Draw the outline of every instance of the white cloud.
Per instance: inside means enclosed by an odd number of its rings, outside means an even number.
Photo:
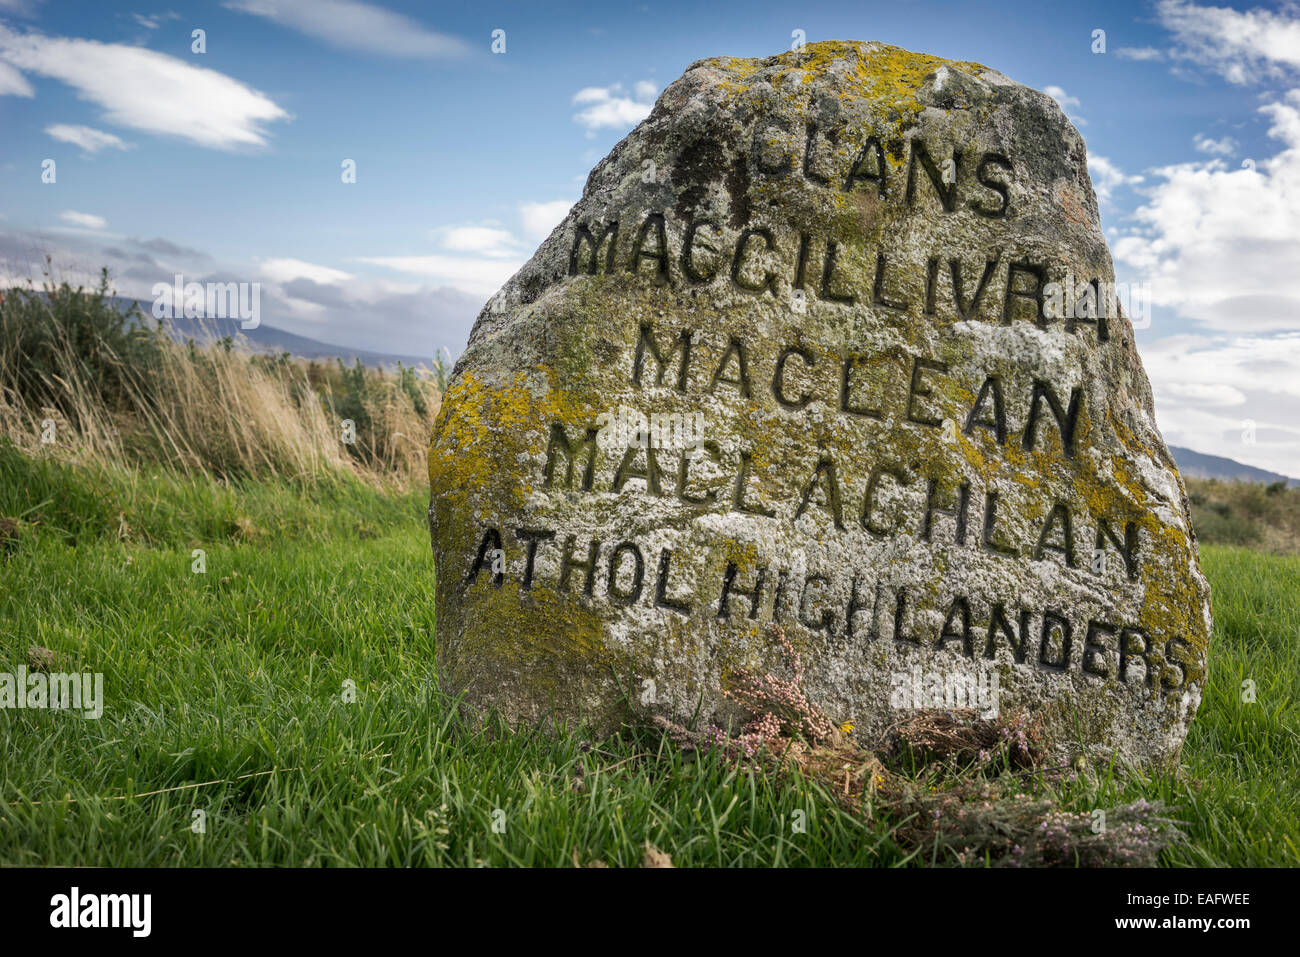
[[[573,205],[573,200],[562,199],[542,202],[525,202],[518,206],[519,232],[513,232],[495,221],[444,227],[432,231],[442,250],[452,256],[386,258],[384,264],[393,268],[397,262],[418,267],[404,270],[447,278],[451,264],[459,264],[467,277],[486,277],[486,281],[508,278],[538,243],[546,239],[563,220]],[[510,268],[503,273],[495,261],[508,260]],[[472,265],[475,259],[484,260],[480,265]]]
[[[510,260],[493,258],[481,258],[433,254],[419,256],[360,257],[360,261],[410,275],[425,277],[468,293],[487,296],[495,292],[522,266],[523,258]]]
[[[1157,397],[1157,415],[1167,444],[1186,447],[1202,453],[1226,457],[1246,464],[1294,477],[1300,472],[1300,434],[1286,423],[1190,406],[1174,406],[1163,404]]]
[[[609,99],[611,95],[611,91],[621,91],[621,86],[617,84],[610,88],[592,87],[584,88],[575,93],[572,100],[574,104],[582,103],[601,102]]]
[[[522,266],[534,244],[545,238],[563,218],[572,204],[569,200],[521,203],[519,212],[524,234],[522,239],[495,222],[445,227],[434,231],[441,248],[439,252],[421,255],[360,257],[359,261],[440,283],[471,296],[486,296],[495,292]]]
[[[77,226],[52,226],[43,231],[50,234],[57,234],[61,236],[86,237],[98,240],[119,240],[125,238],[123,234],[108,232],[104,230]],[[94,272],[97,276],[97,268]]]
[[[346,281],[352,278],[351,274],[337,269],[291,258],[266,259],[260,263],[260,273],[275,282],[285,283],[301,279],[305,279],[323,285],[331,285]]]
[[[1157,309],[1151,333],[1165,330],[1164,309],[1195,323],[1202,333],[1166,336],[1143,344],[1143,359],[1155,391],[1161,428],[1170,442],[1297,476],[1300,471],[1300,297],[1300,89],[1272,95],[1259,112],[1270,120],[1269,136],[1280,145],[1274,156],[1228,162],[1241,148],[1232,137],[1197,134],[1192,143],[1203,158],[1151,171],[1154,184],[1142,191],[1146,199],[1112,247],[1118,266],[1128,271],[1127,279],[1148,283]],[[1184,0],[1160,0],[1155,9],[1160,22],[1174,35],[1168,57],[1180,71],[1197,65],[1235,84],[1280,80],[1293,87],[1300,64],[1300,7],[1288,2],[1281,11],[1203,6]]]
[[[1300,413],[1300,332],[1265,336],[1189,335],[1171,336],[1143,345],[1143,362],[1154,387],[1159,423],[1167,442],[1211,454],[1221,455],[1293,476],[1300,476],[1300,431],[1295,425]]]
[[[1235,406],[1244,404],[1247,400],[1244,392],[1235,386],[1223,383],[1189,382],[1174,381],[1161,383],[1160,388],[1161,395],[1169,395],[1195,405],[1226,406]]]
[[[476,253],[495,258],[518,257],[521,251],[519,241],[507,230],[494,226],[486,225],[450,227],[439,231],[442,245],[453,252]]]
[[[462,56],[469,51],[467,45],[458,38],[429,30],[410,17],[356,0],[231,0],[223,5],[230,9],[263,17],[338,48],[385,56],[408,58],[445,58]]]
[[[126,143],[115,135],[81,125],[54,124],[45,128],[45,132],[57,141],[70,143],[89,153],[94,153],[101,149],[108,147],[123,150],[131,148],[131,144]]]
[[[1104,202],[1110,202],[1116,188],[1126,185],[1135,185],[1144,181],[1142,175],[1127,175],[1107,157],[1097,155],[1088,155],[1088,167],[1098,199]]]
[[[525,236],[532,241],[539,242],[545,239],[566,216],[573,205],[572,200],[555,200],[543,202],[526,202],[520,206],[520,215]]]
[[[574,120],[591,131],[603,128],[623,128],[632,126],[646,118],[652,110],[656,86],[648,81],[640,81],[635,84],[633,97],[626,96],[620,83],[607,87],[588,87],[580,90],[572,97],[572,104],[586,107],[574,115]]]
[[[1197,137],[1197,145],[1209,157],[1152,170],[1154,184],[1143,191],[1147,199],[1131,217],[1132,225],[1111,245],[1117,262],[1133,281],[1148,282],[1153,303],[1197,324],[1203,334],[1170,336],[1144,343],[1142,357],[1155,391],[1162,430],[1170,442],[1294,475],[1300,471],[1300,353],[1300,151],[1300,89],[1259,108],[1271,121],[1269,136],[1281,144],[1278,153],[1238,167],[1216,155],[1234,144]],[[1157,311],[1151,332],[1163,331],[1165,321]]]
[[[1071,121],[1077,126],[1086,125],[1086,121],[1074,112],[1081,104],[1079,99],[1067,93],[1061,86],[1049,85],[1042,91],[1055,100]]]
[[[359,261],[448,286],[470,296],[487,296],[498,290],[523,264],[537,244],[546,238],[563,219],[573,204],[569,199],[540,202],[525,202],[518,207],[521,236],[496,222],[454,225],[433,230],[440,249],[432,254],[360,257]]]
[[[1044,92],[1055,100],[1065,109],[1079,106],[1080,102],[1077,98],[1068,94],[1062,87],[1054,85],[1050,85],[1044,88]]]
[[[1153,171],[1160,181],[1149,190],[1147,201],[1132,216],[1138,225],[1112,245],[1115,256],[1152,285],[1152,300],[1210,328],[1240,332],[1296,329],[1300,318],[1300,157],[1300,90],[1290,91],[1282,101],[1259,108],[1274,121],[1268,135],[1283,142],[1283,149],[1271,158],[1258,161],[1253,168],[1231,168],[1221,158],[1183,163]]]
[[[1159,50],[1153,47],[1148,46],[1139,48],[1119,48],[1114,52],[1119,58],[1139,61],[1156,61],[1164,59],[1164,54]]]
[[[1230,136],[1226,135],[1217,140],[1199,133],[1194,136],[1194,145],[1197,150],[1210,155],[1229,156],[1234,154],[1238,146],[1237,142]]]
[[[1242,12],[1229,7],[1199,6],[1187,0],[1160,0],[1155,9],[1160,23],[1174,34],[1175,48],[1170,52],[1174,58],[1195,63],[1213,70],[1234,84],[1245,84],[1300,68],[1300,20],[1287,14],[1258,8]]]
[[[61,219],[76,226],[94,230],[104,230],[107,226],[107,220],[101,216],[69,210],[59,213]]]
[[[136,13],[132,14],[133,19],[141,26],[147,29],[153,30],[158,29],[162,22],[170,20],[176,20],[180,19],[180,15],[174,12],[145,15]]]
[[[34,97],[34,90],[22,74],[12,66],[0,60],[0,95],[12,95],[29,98]]]
[[[72,38],[50,37],[35,33],[17,34],[0,24],[0,59],[23,71],[54,78],[74,88],[81,98],[103,107],[105,121],[155,134],[180,136],[206,148],[228,149],[265,146],[265,123],[286,119],[289,115],[265,95],[217,71],[193,65],[175,57],[139,47]]]

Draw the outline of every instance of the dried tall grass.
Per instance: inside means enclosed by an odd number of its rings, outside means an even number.
[[[206,472],[219,479],[268,477],[313,483],[349,476],[401,489],[423,477],[426,440],[438,408],[439,392],[428,370],[383,371],[256,354],[228,339],[205,345],[175,342],[154,322],[115,307],[105,275],[96,290],[47,282],[41,287],[7,291],[0,302],[0,435],[27,453],[132,466],[154,464],[183,473]],[[356,440],[348,443],[344,420],[353,421]]]

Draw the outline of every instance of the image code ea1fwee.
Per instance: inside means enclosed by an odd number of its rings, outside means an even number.
[[[1034,3],[517,5],[345,0],[219,0],[140,8],[111,3],[0,0],[0,846],[0,864],[32,900],[13,919],[37,932],[166,939],[184,925],[183,895],[242,892],[269,909],[297,896],[416,895],[411,868],[844,869],[890,901],[883,868],[909,867],[945,897],[1094,895],[1087,932],[1250,930],[1259,870],[1300,866],[1300,286],[1300,9],[1287,2],[1144,0],[1047,9]],[[320,868],[365,868],[375,883],[303,881]],[[292,869],[264,893],[245,882]]]

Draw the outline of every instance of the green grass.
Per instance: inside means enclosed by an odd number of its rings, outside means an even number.
[[[434,683],[433,574],[422,493],[390,497],[354,484],[315,490],[265,484],[220,489],[203,481],[68,469],[0,455],[0,515],[25,516],[19,534],[0,551],[0,670],[12,671],[36,644],[67,656],[62,670],[103,671],[108,709],[98,722],[47,711],[0,711],[0,863],[12,865],[558,865],[599,860],[612,866],[640,864],[647,840],[682,865],[896,865],[910,862],[887,821],[849,815],[816,781],[736,773],[709,756],[693,762],[652,733],[634,733],[586,746],[580,734],[511,734],[464,723]],[[1170,865],[1300,865],[1300,559],[1208,546],[1202,557],[1214,588],[1216,619],[1210,678],[1179,772],[1146,780],[1088,776],[1064,787],[1063,800],[1070,809],[1106,808],[1142,797],[1173,804],[1189,840],[1164,854]],[[191,572],[191,549],[206,550],[207,574]],[[194,809],[206,811],[206,834],[190,830]],[[114,798],[214,781],[221,783],[120,800]],[[1256,681],[1257,702],[1241,701],[1245,679]],[[804,834],[790,828],[796,810],[807,815]],[[356,684],[356,702],[342,700],[348,680]],[[496,810],[504,811],[505,832],[492,828]]]

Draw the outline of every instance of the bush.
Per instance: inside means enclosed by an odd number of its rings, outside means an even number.
[[[1186,482],[1193,526],[1201,543],[1246,546],[1283,554],[1300,554],[1300,492],[1279,481],[1268,485],[1252,482],[1188,478]]]
[[[1225,503],[1218,503],[1206,508],[1192,507],[1192,522],[1199,541],[1204,543],[1245,546],[1258,542],[1262,536],[1260,530],[1254,522],[1243,518],[1235,519],[1231,517],[1231,509]]]
[[[0,298],[0,367],[5,371],[5,386],[24,404],[33,408],[54,408],[76,423],[86,407],[77,400],[92,392],[98,404],[117,412],[138,411],[138,400],[150,398],[151,371],[157,370],[166,335],[157,327],[148,328],[138,310],[117,304],[111,297],[107,270],[101,270],[98,286],[91,290],[47,279],[39,291],[32,287],[11,290]]]

